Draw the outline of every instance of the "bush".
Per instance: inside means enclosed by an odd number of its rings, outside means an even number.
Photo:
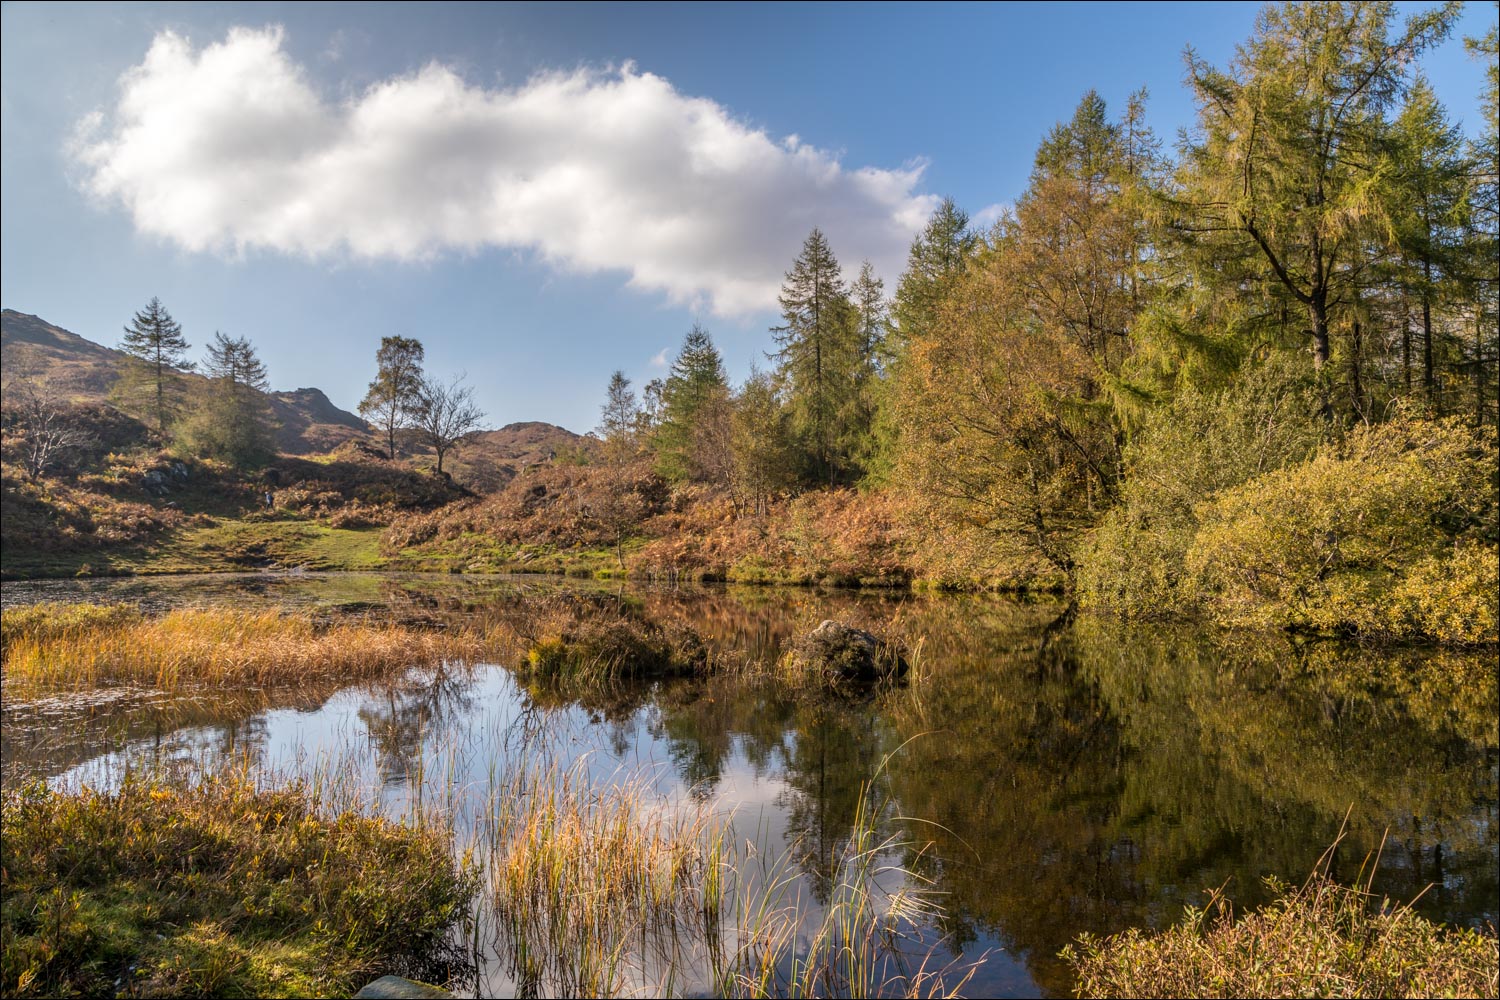
[[[1222,623],[1285,626],[1387,637],[1493,642],[1496,635],[1496,606],[1493,596],[1497,501],[1494,445],[1455,419],[1421,420],[1402,414],[1388,424],[1357,428],[1342,444],[1325,446],[1311,462],[1258,477],[1199,507],[1200,527],[1184,560],[1189,578],[1205,606]]]
[[[1359,890],[1342,887],[1320,876],[1296,891],[1270,880],[1281,899],[1237,922],[1216,895],[1218,918],[1210,919],[1209,912],[1191,909],[1182,923],[1156,935],[1133,929],[1102,940],[1086,934],[1061,954],[1075,968],[1079,997],[1392,997],[1451,996],[1496,997],[1500,963],[1494,931],[1447,930],[1414,914],[1409,907],[1392,907]]]
[[[1191,609],[1195,595],[1185,587],[1185,558],[1199,526],[1197,508],[1216,494],[1272,471],[1300,464],[1312,456],[1326,433],[1326,424],[1318,416],[1319,397],[1302,359],[1278,357],[1252,366],[1225,391],[1211,394],[1186,386],[1168,406],[1152,413],[1124,453],[1127,470],[1121,504],[1108,512],[1077,553],[1076,585],[1082,605],[1108,609],[1129,618],[1171,618]]]

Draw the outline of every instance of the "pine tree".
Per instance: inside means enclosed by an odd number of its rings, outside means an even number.
[[[601,410],[601,422],[597,432],[605,444],[606,456],[613,462],[625,461],[634,455],[636,434],[641,422],[641,411],[629,380],[621,370],[616,370],[612,375],[607,391],[607,399]]]
[[[377,376],[369,385],[367,393],[359,405],[359,414],[384,431],[387,440],[389,458],[396,458],[396,431],[407,427],[419,409],[423,384],[422,364],[425,354],[422,344],[415,339],[393,336],[383,338],[377,354]]]
[[[847,469],[847,450],[840,445],[845,436],[840,421],[853,391],[853,374],[858,362],[858,318],[848,298],[838,264],[823,234],[816,227],[808,236],[790,271],[786,274],[779,299],[784,323],[771,329],[779,350],[770,356],[778,363],[776,378],[784,390],[792,413],[795,431],[802,438],[811,457],[814,480],[831,484]]]
[[[703,478],[705,471],[694,452],[700,412],[710,401],[727,396],[728,384],[721,357],[708,332],[696,323],[685,337],[683,345],[661,390],[660,422],[654,437],[658,471],[666,480],[679,481]]]
[[[266,369],[247,338],[230,338],[217,331],[205,354],[203,369],[210,379],[209,385],[199,392],[194,411],[181,427],[179,437],[186,446],[202,455],[218,458],[240,467],[252,464],[269,456],[274,450],[271,406],[266,395],[269,385]]]
[[[887,365],[899,357],[905,344],[931,330],[935,320],[934,311],[952,281],[962,272],[979,247],[979,237],[969,229],[969,218],[951,198],[945,198],[911,246],[906,269],[898,285],[891,313],[892,330],[884,351]]]
[[[193,370],[193,364],[185,359],[189,345],[183,336],[181,328],[157,298],[153,297],[144,309],[135,314],[130,324],[125,327],[120,349],[137,360],[122,377],[121,390],[126,395],[149,394],[158,433],[165,434],[167,426],[176,412],[182,389],[178,374]]]

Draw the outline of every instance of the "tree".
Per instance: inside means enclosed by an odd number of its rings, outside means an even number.
[[[128,396],[142,390],[149,395],[158,433],[163,435],[175,411],[182,387],[177,375],[192,370],[193,364],[185,359],[189,345],[183,336],[181,328],[157,298],[153,297],[143,310],[137,312],[126,327],[120,349],[136,360],[122,378],[120,389]]]
[[[9,383],[4,392],[6,407],[14,412],[19,426],[23,433],[22,447],[27,477],[35,483],[70,450],[88,444],[92,438],[79,423],[76,412],[48,381],[20,379]]]
[[[1267,285],[1306,316],[1313,368],[1326,379],[1336,330],[1357,331],[1358,292],[1371,261],[1372,230],[1384,223],[1378,190],[1384,163],[1384,114],[1400,93],[1408,65],[1417,54],[1446,37],[1459,11],[1457,3],[1412,16],[1392,39],[1393,3],[1269,4],[1258,17],[1255,33],[1227,70],[1217,70],[1187,50],[1189,79],[1198,100],[1198,128],[1186,146],[1177,227],[1199,264],[1194,269],[1200,280],[1219,283],[1232,295],[1243,295],[1243,282]]]
[[[413,424],[421,440],[434,450],[436,457],[436,473],[442,475],[445,455],[479,427],[485,413],[473,402],[473,387],[462,385],[463,374],[446,383],[424,376],[420,378],[412,413]]]
[[[1419,75],[1407,92],[1390,134],[1391,179],[1386,196],[1396,257],[1393,277],[1403,291],[1400,323],[1405,387],[1410,390],[1411,357],[1408,304],[1415,306],[1420,316],[1422,386],[1428,400],[1437,403],[1435,310],[1444,291],[1460,291],[1455,278],[1461,275],[1467,262],[1469,163],[1460,130],[1450,122],[1427,81]]]
[[[796,431],[805,442],[812,459],[814,479],[833,484],[848,465],[846,449],[841,447],[843,415],[853,391],[853,373],[858,362],[857,317],[846,293],[839,265],[822,233],[816,227],[808,236],[790,271],[786,273],[779,300],[784,323],[771,329],[779,349],[769,356],[778,362],[776,376],[785,391]]]
[[[1500,37],[1500,29],[1492,22],[1484,37],[1464,39],[1469,55],[1486,61],[1486,86],[1482,96],[1484,127],[1469,149],[1472,166],[1468,216],[1471,222],[1468,237],[1471,260],[1470,273],[1477,293],[1472,316],[1474,336],[1467,351],[1472,369],[1475,400],[1475,423],[1482,424],[1488,411],[1492,420],[1500,421],[1496,392],[1490,391],[1496,380],[1495,370],[1500,361],[1500,256],[1500,116]]]
[[[180,428],[180,436],[187,446],[201,454],[213,456],[237,466],[249,465],[268,456],[274,450],[271,407],[266,396],[269,386],[266,369],[247,338],[229,338],[217,330],[203,361],[203,369],[212,381],[201,393],[194,412]]]
[[[659,473],[668,480],[679,481],[704,478],[704,472],[694,453],[696,430],[700,412],[705,405],[727,393],[728,385],[721,358],[707,331],[696,323],[685,337],[683,345],[661,390],[661,415],[654,442]]]
[[[630,386],[630,381],[621,370],[616,370],[612,375],[607,391],[606,401],[601,410],[601,422],[597,432],[604,443],[606,456],[612,462],[624,461],[633,456],[635,450],[636,436],[641,424],[641,409]]]
[[[931,334],[936,321],[936,309],[947,295],[953,280],[962,273],[979,248],[980,238],[969,229],[969,218],[951,198],[945,198],[911,245],[906,266],[890,308],[883,337],[877,349],[883,379],[877,383],[877,398],[873,424],[872,454],[867,467],[869,481],[882,485],[888,481],[901,444],[901,425],[897,417],[894,395],[902,378],[901,372],[911,340]]]
[[[394,336],[383,338],[377,354],[377,376],[370,384],[366,395],[359,405],[359,414],[384,431],[388,445],[388,455],[392,459],[396,458],[396,431],[408,426],[420,406],[423,383],[422,363],[425,356],[423,345],[415,339]]]
[[[774,381],[769,374],[752,369],[750,376],[740,389],[734,402],[732,421],[735,496],[739,507],[758,514],[766,512],[773,496],[794,486],[794,452],[785,410],[777,394]]]

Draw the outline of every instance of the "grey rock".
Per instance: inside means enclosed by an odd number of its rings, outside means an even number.
[[[391,975],[387,975],[375,980],[361,988],[354,996],[354,1000],[439,1000],[455,996],[449,991],[423,983]]]

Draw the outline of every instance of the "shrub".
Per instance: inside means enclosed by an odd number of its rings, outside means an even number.
[[[1392,907],[1360,890],[1342,887],[1318,876],[1296,891],[1270,880],[1281,899],[1237,922],[1216,894],[1217,918],[1210,918],[1208,910],[1190,909],[1183,923],[1155,935],[1134,929],[1101,940],[1086,934],[1061,954],[1075,968],[1079,997],[1301,997],[1496,996],[1500,963],[1494,931],[1447,930],[1418,916],[1407,906]]]
[[[1342,444],[1325,446],[1311,462],[1264,475],[1223,493],[1198,509],[1201,525],[1184,560],[1191,581],[1209,611],[1223,623],[1301,627],[1321,631],[1352,631],[1375,636],[1494,641],[1495,605],[1485,598],[1496,540],[1496,472],[1493,445],[1455,419],[1432,421],[1400,415],[1390,423],[1356,429]],[[1423,589],[1437,580],[1443,585],[1428,593]]]

